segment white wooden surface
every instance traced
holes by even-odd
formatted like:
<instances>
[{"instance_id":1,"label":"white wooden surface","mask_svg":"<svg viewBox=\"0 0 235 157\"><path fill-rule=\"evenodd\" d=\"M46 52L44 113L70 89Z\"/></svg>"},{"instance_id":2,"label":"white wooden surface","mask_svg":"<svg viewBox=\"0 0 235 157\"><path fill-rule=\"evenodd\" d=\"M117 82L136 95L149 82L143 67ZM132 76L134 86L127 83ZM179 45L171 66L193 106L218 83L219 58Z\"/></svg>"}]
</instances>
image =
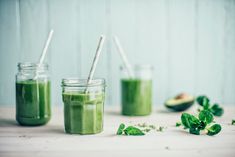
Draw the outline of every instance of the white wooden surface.
<instances>
[{"instance_id":1,"label":"white wooden surface","mask_svg":"<svg viewBox=\"0 0 235 157\"><path fill-rule=\"evenodd\" d=\"M131 63L135 64L140 63L147 63L151 64L155 67L154 78L154 104L160 104L168 98L173 96L183 91L196 95L205 93L214 100L226 104L235 104L235 99L234 95L235 91L235 64L234 60L235 56L235 0L135 0L15 0L0 0L0 104L12 105L15 101L10 97L15 92L14 83L14 76L17 70L17 62L32 61L37 61L50 28L54 28L55 32L47 58L47 60L50 65L52 84L52 103L62 105L61 96L61 78L70 76L87 77L92 60L100 34L106 34L107 40L99 62L95 76L106 78L107 84L107 103L113 105L120 103L120 88L119 81L120 75L119 68L121 60L112 41L112 35L117 35L128 55Z\"/></svg>"},{"instance_id":2,"label":"white wooden surface","mask_svg":"<svg viewBox=\"0 0 235 157\"><path fill-rule=\"evenodd\" d=\"M105 113L104 131L100 134L94 135L73 135L65 134L63 128L63 108L54 108L53 113L53 117L48 125L40 127L23 127L18 125L15 121L15 115L14 108L4 107L0 107L0 157L11 157L15 156L20 157L41 157L48 156L52 157L69 156L93 156L102 157L141 156L191 156L209 157L207 156L219 157L223 156L230 157L234 157L235 151L235 126L231 126L231 119L235 117L235 107L225 107L225 115L221 118L216 118L216 121L222 125L222 129L221 133L213 137L205 135L198 136L189 134L181 128L176 128L174 123L180 119L180 113L175 113L169 112L164 109L158 109L153 112L151 116L143 117L131 117L121 116L118 109L112 108L106 108ZM144 136L135 137L119 136L115 135L118 126L121 122L134 124L144 122L157 125L165 126L168 128L163 132L153 132ZM196 108L195 108L188 112L195 112Z\"/></svg>"}]
</instances>

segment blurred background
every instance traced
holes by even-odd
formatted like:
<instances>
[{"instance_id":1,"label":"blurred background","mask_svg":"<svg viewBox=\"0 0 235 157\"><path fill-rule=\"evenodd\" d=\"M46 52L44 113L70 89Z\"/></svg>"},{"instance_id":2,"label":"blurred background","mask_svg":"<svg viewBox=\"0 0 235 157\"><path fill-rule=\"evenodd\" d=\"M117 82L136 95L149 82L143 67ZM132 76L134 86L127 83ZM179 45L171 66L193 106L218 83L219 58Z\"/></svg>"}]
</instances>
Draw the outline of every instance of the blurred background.
<instances>
[{"instance_id":1,"label":"blurred background","mask_svg":"<svg viewBox=\"0 0 235 157\"><path fill-rule=\"evenodd\" d=\"M166 99L175 95L181 92L186 92L193 95L205 94L212 98L216 102L224 104L235 104L235 0L0 0L0 105L15 105L15 75L17 72L17 63L26 61L37 62L41 53L46 39L51 28L54 28L54 36L52 40L46 60L50 67L52 86L52 101L53 105L62 105L61 90L61 79L67 77L72 77L87 78L100 34L105 34L107 39L98 64L95 76L105 78L107 82L106 105L120 105L120 72L119 68L122 63L121 59L112 40L112 35L117 35L125 50L129 59L132 64L152 64L154 67L154 104L161 105Z\"/></svg>"}]
</instances>

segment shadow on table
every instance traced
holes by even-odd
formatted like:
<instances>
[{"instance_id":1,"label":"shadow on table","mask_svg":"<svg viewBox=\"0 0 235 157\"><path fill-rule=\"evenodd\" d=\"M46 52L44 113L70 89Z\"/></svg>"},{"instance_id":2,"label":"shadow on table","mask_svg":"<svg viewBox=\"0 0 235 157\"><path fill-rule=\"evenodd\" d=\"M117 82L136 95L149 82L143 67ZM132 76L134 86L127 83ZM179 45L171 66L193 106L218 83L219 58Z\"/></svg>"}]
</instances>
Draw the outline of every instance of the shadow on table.
<instances>
[{"instance_id":1,"label":"shadow on table","mask_svg":"<svg viewBox=\"0 0 235 157\"><path fill-rule=\"evenodd\" d=\"M11 119L6 119L0 118L0 127L5 127L18 126L18 124L15 120Z\"/></svg>"},{"instance_id":2,"label":"shadow on table","mask_svg":"<svg viewBox=\"0 0 235 157\"><path fill-rule=\"evenodd\" d=\"M183 112L177 112L166 109L157 109L159 110L155 111L156 113L169 114L181 114ZM186 111L187 111L187 110L186 109Z\"/></svg>"},{"instance_id":3,"label":"shadow on table","mask_svg":"<svg viewBox=\"0 0 235 157\"><path fill-rule=\"evenodd\" d=\"M197 135L191 134L190 135L189 130L179 129L181 130L177 130L173 131L183 135L192 136L199 136Z\"/></svg>"},{"instance_id":4,"label":"shadow on table","mask_svg":"<svg viewBox=\"0 0 235 157\"><path fill-rule=\"evenodd\" d=\"M47 127L47 128L45 133L47 134L48 133L52 133L55 134L53 133L60 134L65 134L64 128L60 126L51 126Z\"/></svg>"},{"instance_id":5,"label":"shadow on table","mask_svg":"<svg viewBox=\"0 0 235 157\"><path fill-rule=\"evenodd\" d=\"M109 110L104 112L106 113L104 114L108 115L121 116L121 115L120 111L115 111Z\"/></svg>"}]
</instances>

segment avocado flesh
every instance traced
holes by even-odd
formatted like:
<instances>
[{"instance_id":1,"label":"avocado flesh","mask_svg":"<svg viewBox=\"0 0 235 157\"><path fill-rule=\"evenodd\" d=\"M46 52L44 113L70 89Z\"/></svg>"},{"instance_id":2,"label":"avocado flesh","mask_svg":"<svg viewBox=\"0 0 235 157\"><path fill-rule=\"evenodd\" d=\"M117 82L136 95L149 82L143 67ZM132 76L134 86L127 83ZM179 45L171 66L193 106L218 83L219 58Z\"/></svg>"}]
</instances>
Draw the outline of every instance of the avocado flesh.
<instances>
[{"instance_id":1,"label":"avocado flesh","mask_svg":"<svg viewBox=\"0 0 235 157\"><path fill-rule=\"evenodd\" d=\"M174 111L183 111L187 109L193 105L194 103L194 97L190 96L191 97L181 99L177 99L173 98L169 99L165 102L165 106L170 109Z\"/></svg>"}]
</instances>

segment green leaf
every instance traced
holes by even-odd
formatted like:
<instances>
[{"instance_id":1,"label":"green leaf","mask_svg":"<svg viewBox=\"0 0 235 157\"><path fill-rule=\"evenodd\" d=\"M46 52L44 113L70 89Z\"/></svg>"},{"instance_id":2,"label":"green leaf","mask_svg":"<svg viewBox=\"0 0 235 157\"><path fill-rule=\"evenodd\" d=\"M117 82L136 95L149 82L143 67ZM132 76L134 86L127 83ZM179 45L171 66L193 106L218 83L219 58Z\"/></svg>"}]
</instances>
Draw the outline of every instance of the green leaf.
<instances>
[{"instance_id":1,"label":"green leaf","mask_svg":"<svg viewBox=\"0 0 235 157\"><path fill-rule=\"evenodd\" d=\"M124 128L124 132L126 135L130 135L139 136L145 135L140 129L133 126L128 126L125 130Z\"/></svg>"},{"instance_id":2,"label":"green leaf","mask_svg":"<svg viewBox=\"0 0 235 157\"><path fill-rule=\"evenodd\" d=\"M206 107L210 106L209 105L210 100L209 99L207 96L201 95L203 96L198 96L196 100L197 101L199 105Z\"/></svg>"},{"instance_id":3,"label":"green leaf","mask_svg":"<svg viewBox=\"0 0 235 157\"><path fill-rule=\"evenodd\" d=\"M180 122L176 122L176 127L178 127L182 125L182 123Z\"/></svg>"},{"instance_id":4,"label":"green leaf","mask_svg":"<svg viewBox=\"0 0 235 157\"><path fill-rule=\"evenodd\" d=\"M215 124L213 125L209 128L207 128L207 132L208 130L207 135L212 136L218 134L221 130L222 129L220 125L219 124Z\"/></svg>"},{"instance_id":5,"label":"green leaf","mask_svg":"<svg viewBox=\"0 0 235 157\"><path fill-rule=\"evenodd\" d=\"M123 133L123 129L124 131L125 126L122 122L119 126L119 127L116 134L118 135L122 135Z\"/></svg>"},{"instance_id":6,"label":"green leaf","mask_svg":"<svg viewBox=\"0 0 235 157\"><path fill-rule=\"evenodd\" d=\"M146 128L141 131L145 132L150 132L152 130L150 128Z\"/></svg>"},{"instance_id":7,"label":"green leaf","mask_svg":"<svg viewBox=\"0 0 235 157\"><path fill-rule=\"evenodd\" d=\"M207 125L204 121L200 121L200 125L198 127L199 130L204 130L205 129Z\"/></svg>"},{"instance_id":8,"label":"green leaf","mask_svg":"<svg viewBox=\"0 0 235 157\"><path fill-rule=\"evenodd\" d=\"M213 114L213 115L218 116L222 116L224 112L223 108L219 106L219 105L215 103L210 109Z\"/></svg>"},{"instance_id":9,"label":"green leaf","mask_svg":"<svg viewBox=\"0 0 235 157\"><path fill-rule=\"evenodd\" d=\"M191 115L187 113L183 113L181 116L181 122L184 126L186 128L190 128L190 125L189 118Z\"/></svg>"},{"instance_id":10,"label":"green leaf","mask_svg":"<svg viewBox=\"0 0 235 157\"><path fill-rule=\"evenodd\" d=\"M156 126L152 125L149 125L149 128L154 129L156 129Z\"/></svg>"},{"instance_id":11,"label":"green leaf","mask_svg":"<svg viewBox=\"0 0 235 157\"><path fill-rule=\"evenodd\" d=\"M156 129L156 131L163 132L164 128L165 127L161 126L160 127Z\"/></svg>"},{"instance_id":12,"label":"green leaf","mask_svg":"<svg viewBox=\"0 0 235 157\"><path fill-rule=\"evenodd\" d=\"M201 112L200 110L199 116L199 120L200 120L208 124L210 124L213 120L214 119L212 113L208 110L202 110Z\"/></svg>"},{"instance_id":13,"label":"green leaf","mask_svg":"<svg viewBox=\"0 0 235 157\"><path fill-rule=\"evenodd\" d=\"M139 127L143 127L144 128L148 126L146 123L140 123L136 125Z\"/></svg>"},{"instance_id":14,"label":"green leaf","mask_svg":"<svg viewBox=\"0 0 235 157\"><path fill-rule=\"evenodd\" d=\"M181 116L181 121L185 128L198 128L196 127L200 126L200 122L199 119L198 119L194 116L187 113L183 113Z\"/></svg>"},{"instance_id":15,"label":"green leaf","mask_svg":"<svg viewBox=\"0 0 235 157\"><path fill-rule=\"evenodd\" d=\"M190 133L196 135L200 135L200 129L196 128L190 128L189 131Z\"/></svg>"},{"instance_id":16,"label":"green leaf","mask_svg":"<svg viewBox=\"0 0 235 157\"><path fill-rule=\"evenodd\" d=\"M235 125L235 120L232 120L231 124L234 125Z\"/></svg>"}]
</instances>

